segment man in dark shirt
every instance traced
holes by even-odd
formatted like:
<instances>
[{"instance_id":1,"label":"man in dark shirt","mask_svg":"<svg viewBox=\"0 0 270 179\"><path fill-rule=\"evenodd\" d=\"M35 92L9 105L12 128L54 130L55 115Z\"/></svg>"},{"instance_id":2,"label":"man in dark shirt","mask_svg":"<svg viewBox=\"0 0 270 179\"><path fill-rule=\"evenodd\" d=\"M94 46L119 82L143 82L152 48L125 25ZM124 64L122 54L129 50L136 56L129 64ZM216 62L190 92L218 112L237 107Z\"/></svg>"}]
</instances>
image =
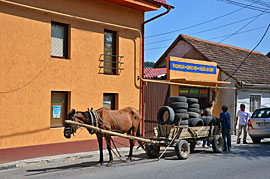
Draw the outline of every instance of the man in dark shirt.
<instances>
[{"instance_id":1,"label":"man in dark shirt","mask_svg":"<svg viewBox=\"0 0 270 179\"><path fill-rule=\"evenodd\" d=\"M231 128L230 119L230 114L227 112L228 108L225 104L223 107L222 105L222 111L224 111L220 113L220 120L222 124L222 135L224 142L224 146L223 151L230 151L231 149L231 130L230 132Z\"/></svg>"}]
</instances>

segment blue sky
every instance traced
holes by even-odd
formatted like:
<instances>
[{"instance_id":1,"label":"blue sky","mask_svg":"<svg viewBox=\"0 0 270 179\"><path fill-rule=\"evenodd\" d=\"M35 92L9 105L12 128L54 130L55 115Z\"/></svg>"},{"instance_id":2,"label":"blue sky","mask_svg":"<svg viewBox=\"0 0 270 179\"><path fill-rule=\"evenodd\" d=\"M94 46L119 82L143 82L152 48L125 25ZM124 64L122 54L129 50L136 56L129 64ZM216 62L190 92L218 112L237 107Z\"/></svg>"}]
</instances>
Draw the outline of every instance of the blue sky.
<instances>
[{"instance_id":1,"label":"blue sky","mask_svg":"<svg viewBox=\"0 0 270 179\"><path fill-rule=\"evenodd\" d=\"M226 3L224 1L216 0L166 0L168 4L173 5L175 8L168 14L145 25L145 61L156 62L179 34L183 34L202 39L209 40L215 42L219 42L223 39L222 43L231 45L251 50L255 47L262 37L270 23L270 13L262 13L261 11L252 10L247 8L242 8L238 6ZM270 53L270 29L256 50L264 54ZM269 8L269 12L270 12L270 0L264 0L260 2L268 3L267 6L260 6L256 4L252 4L251 0L233 0L235 1L256 6L263 8ZM238 11L224 17L205 24L183 30L179 30L188 27L189 27L227 14L237 10ZM162 12L167 10L161 7L158 11L151 12L147 12L145 16L146 20ZM234 35L229 38L224 40L224 35L228 35L233 34L238 31L240 32ZM159 34L170 32L178 30L179 31L162 35ZM209 30L220 26L225 26L225 27ZM208 30L206 33L202 31Z\"/></svg>"}]
</instances>

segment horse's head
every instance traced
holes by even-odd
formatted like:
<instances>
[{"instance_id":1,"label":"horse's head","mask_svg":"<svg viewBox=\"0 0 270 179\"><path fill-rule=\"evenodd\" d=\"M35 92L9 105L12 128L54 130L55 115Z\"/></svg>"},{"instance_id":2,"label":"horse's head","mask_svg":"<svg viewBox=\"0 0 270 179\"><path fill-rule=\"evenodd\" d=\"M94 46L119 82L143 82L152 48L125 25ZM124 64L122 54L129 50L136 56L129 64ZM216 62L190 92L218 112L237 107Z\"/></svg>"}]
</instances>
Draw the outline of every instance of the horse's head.
<instances>
[{"instance_id":1,"label":"horse's head","mask_svg":"<svg viewBox=\"0 0 270 179\"><path fill-rule=\"evenodd\" d=\"M76 132L77 128L77 126L76 125L72 125L70 124L64 123L65 128L64 129L64 136L69 139L70 137L71 139L71 134L74 134ZM67 116L67 120L76 121L76 117L77 119L76 114L77 114L75 110L76 109L72 109L68 114Z\"/></svg>"}]
</instances>

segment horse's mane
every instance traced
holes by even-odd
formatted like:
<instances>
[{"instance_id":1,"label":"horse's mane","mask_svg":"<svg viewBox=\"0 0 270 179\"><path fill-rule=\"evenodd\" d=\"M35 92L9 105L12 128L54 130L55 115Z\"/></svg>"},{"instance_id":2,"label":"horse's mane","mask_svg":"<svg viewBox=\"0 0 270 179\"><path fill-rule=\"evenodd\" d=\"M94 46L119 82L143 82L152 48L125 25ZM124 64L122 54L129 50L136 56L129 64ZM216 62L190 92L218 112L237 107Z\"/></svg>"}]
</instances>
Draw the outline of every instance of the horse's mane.
<instances>
[{"instance_id":1,"label":"horse's mane","mask_svg":"<svg viewBox=\"0 0 270 179\"><path fill-rule=\"evenodd\" d=\"M105 107L102 107L94 111L98 112L104 109L109 109Z\"/></svg>"}]
</instances>

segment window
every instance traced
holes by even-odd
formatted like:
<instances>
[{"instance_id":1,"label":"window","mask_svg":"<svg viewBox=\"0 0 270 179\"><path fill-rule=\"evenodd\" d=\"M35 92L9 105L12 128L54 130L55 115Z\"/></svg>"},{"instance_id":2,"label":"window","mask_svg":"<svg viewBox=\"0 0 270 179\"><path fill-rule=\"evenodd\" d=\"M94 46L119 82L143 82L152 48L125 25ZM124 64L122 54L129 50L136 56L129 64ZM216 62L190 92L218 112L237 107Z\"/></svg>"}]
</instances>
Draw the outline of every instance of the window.
<instances>
[{"instance_id":1,"label":"window","mask_svg":"<svg viewBox=\"0 0 270 179\"><path fill-rule=\"evenodd\" d=\"M60 92L52 91L51 94L51 127L61 127L63 126L63 122L66 118L66 116L68 109L68 99L69 93L67 92Z\"/></svg>"},{"instance_id":2,"label":"window","mask_svg":"<svg viewBox=\"0 0 270 179\"><path fill-rule=\"evenodd\" d=\"M116 32L114 31L106 30L105 28L104 33L104 74L114 74L115 76L116 72L117 65L116 58Z\"/></svg>"},{"instance_id":3,"label":"window","mask_svg":"<svg viewBox=\"0 0 270 179\"><path fill-rule=\"evenodd\" d=\"M63 24L55 22L51 22L51 55L52 57L63 58L67 59L68 57L68 26L67 24Z\"/></svg>"},{"instance_id":4,"label":"window","mask_svg":"<svg viewBox=\"0 0 270 179\"><path fill-rule=\"evenodd\" d=\"M117 102L118 100L118 95L113 93L104 93L103 98L103 107L114 110L118 108Z\"/></svg>"},{"instance_id":5,"label":"window","mask_svg":"<svg viewBox=\"0 0 270 179\"><path fill-rule=\"evenodd\" d=\"M261 95L250 95L250 112L254 112L256 108L257 109L261 107Z\"/></svg>"}]
</instances>

